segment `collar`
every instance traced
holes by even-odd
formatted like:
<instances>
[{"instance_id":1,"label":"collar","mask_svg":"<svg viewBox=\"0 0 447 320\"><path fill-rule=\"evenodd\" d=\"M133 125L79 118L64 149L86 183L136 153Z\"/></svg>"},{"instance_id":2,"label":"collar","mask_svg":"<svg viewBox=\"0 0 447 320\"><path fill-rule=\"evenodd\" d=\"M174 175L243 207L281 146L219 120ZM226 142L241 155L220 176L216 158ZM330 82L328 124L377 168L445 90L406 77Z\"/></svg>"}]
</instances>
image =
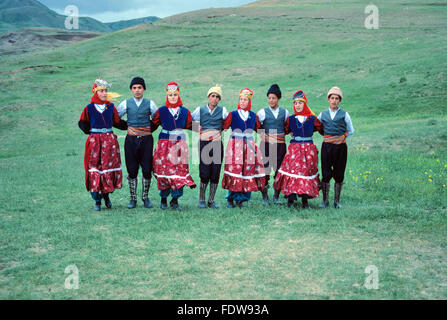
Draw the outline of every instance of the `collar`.
<instances>
[{"instance_id":1,"label":"collar","mask_svg":"<svg viewBox=\"0 0 447 320\"><path fill-rule=\"evenodd\" d=\"M295 115L296 120L297 119L302 123L307 120L307 116L299 115Z\"/></svg>"},{"instance_id":2,"label":"collar","mask_svg":"<svg viewBox=\"0 0 447 320\"><path fill-rule=\"evenodd\" d=\"M143 101L144 97L143 97L139 100L134 97L133 96L134 101L138 107L140 106Z\"/></svg>"},{"instance_id":3,"label":"collar","mask_svg":"<svg viewBox=\"0 0 447 320\"><path fill-rule=\"evenodd\" d=\"M170 107L168 108L170 112L174 117L179 111L179 107Z\"/></svg>"},{"instance_id":4,"label":"collar","mask_svg":"<svg viewBox=\"0 0 447 320\"><path fill-rule=\"evenodd\" d=\"M331 107L329 107L329 111L333 113L335 113L340 110L340 109L339 105L335 111L332 111Z\"/></svg>"},{"instance_id":5,"label":"collar","mask_svg":"<svg viewBox=\"0 0 447 320\"><path fill-rule=\"evenodd\" d=\"M248 110L238 109L238 112L242 119L245 121L247 120L249 115L249 111Z\"/></svg>"},{"instance_id":6,"label":"collar","mask_svg":"<svg viewBox=\"0 0 447 320\"><path fill-rule=\"evenodd\" d=\"M215 111L218 106L217 104L216 106L212 111L211 108L210 109L209 104L205 105L207 106L208 110L210 113L211 114Z\"/></svg>"},{"instance_id":7,"label":"collar","mask_svg":"<svg viewBox=\"0 0 447 320\"><path fill-rule=\"evenodd\" d=\"M104 104L100 105L95 103L95 105L94 103L96 109L100 112L101 112L101 113L105 111L107 107L107 104Z\"/></svg>"}]
</instances>

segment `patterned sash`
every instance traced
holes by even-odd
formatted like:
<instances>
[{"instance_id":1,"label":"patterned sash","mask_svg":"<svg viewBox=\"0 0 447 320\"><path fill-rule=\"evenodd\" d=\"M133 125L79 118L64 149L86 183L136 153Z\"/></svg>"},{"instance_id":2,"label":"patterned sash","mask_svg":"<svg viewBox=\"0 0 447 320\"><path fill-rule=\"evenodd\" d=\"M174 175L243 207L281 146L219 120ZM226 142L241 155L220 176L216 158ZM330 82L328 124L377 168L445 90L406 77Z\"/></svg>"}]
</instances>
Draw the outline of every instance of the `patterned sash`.
<instances>
[{"instance_id":1,"label":"patterned sash","mask_svg":"<svg viewBox=\"0 0 447 320\"><path fill-rule=\"evenodd\" d=\"M328 135L324 135L324 142L334 144L341 144L346 143L346 135L334 136Z\"/></svg>"},{"instance_id":2,"label":"patterned sash","mask_svg":"<svg viewBox=\"0 0 447 320\"><path fill-rule=\"evenodd\" d=\"M269 133L265 133L263 137L264 141L270 143L285 143L285 134L283 133L277 134Z\"/></svg>"},{"instance_id":3,"label":"patterned sash","mask_svg":"<svg viewBox=\"0 0 447 320\"><path fill-rule=\"evenodd\" d=\"M221 131L219 130L210 129L208 130L201 130L200 133L200 140L202 141L206 141L221 140Z\"/></svg>"},{"instance_id":4,"label":"patterned sash","mask_svg":"<svg viewBox=\"0 0 447 320\"><path fill-rule=\"evenodd\" d=\"M127 131L128 135L133 136L147 136L151 135L151 128L149 127L133 127L129 126Z\"/></svg>"}]
</instances>

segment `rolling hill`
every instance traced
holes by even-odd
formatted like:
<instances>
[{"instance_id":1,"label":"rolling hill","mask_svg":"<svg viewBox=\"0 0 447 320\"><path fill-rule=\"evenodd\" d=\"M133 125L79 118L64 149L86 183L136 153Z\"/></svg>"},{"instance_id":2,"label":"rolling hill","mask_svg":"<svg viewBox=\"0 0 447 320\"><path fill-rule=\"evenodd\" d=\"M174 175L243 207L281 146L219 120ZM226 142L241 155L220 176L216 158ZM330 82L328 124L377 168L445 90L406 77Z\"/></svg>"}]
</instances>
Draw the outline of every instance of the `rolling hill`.
<instances>
[{"instance_id":1,"label":"rolling hill","mask_svg":"<svg viewBox=\"0 0 447 320\"><path fill-rule=\"evenodd\" d=\"M0 32L10 31L26 27L42 27L63 29L65 25L66 16L57 13L39 2L35 0L2 0L0 3ZM110 32L140 24L156 21L158 17L149 17L138 19L108 23L104 23L89 17L79 17L79 31Z\"/></svg>"}]
</instances>

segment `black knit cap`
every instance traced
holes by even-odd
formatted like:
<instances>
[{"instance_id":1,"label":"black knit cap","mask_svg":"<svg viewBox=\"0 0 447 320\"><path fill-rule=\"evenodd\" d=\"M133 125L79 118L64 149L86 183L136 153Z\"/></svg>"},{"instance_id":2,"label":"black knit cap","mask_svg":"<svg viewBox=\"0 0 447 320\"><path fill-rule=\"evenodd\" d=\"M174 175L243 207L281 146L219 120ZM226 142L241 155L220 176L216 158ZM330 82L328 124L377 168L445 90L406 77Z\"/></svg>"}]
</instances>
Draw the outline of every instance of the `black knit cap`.
<instances>
[{"instance_id":1,"label":"black knit cap","mask_svg":"<svg viewBox=\"0 0 447 320\"><path fill-rule=\"evenodd\" d=\"M277 99L281 99L281 91L278 85L276 84L272 84L270 88L267 93L267 97L270 94L274 94L279 98Z\"/></svg>"},{"instance_id":2,"label":"black knit cap","mask_svg":"<svg viewBox=\"0 0 447 320\"><path fill-rule=\"evenodd\" d=\"M143 86L144 90L146 90L146 87L144 79L140 77L134 77L131 82L130 85L130 89L132 89L132 86L136 84L139 84Z\"/></svg>"}]
</instances>

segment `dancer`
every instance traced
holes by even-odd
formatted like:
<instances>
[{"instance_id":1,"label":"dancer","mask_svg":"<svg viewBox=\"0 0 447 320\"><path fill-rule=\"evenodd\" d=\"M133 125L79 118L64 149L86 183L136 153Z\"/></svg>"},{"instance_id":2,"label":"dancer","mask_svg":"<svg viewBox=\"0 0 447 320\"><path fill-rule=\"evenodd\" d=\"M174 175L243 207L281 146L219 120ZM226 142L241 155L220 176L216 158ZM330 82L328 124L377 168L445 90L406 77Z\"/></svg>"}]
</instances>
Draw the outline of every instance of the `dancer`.
<instances>
[{"instance_id":1,"label":"dancer","mask_svg":"<svg viewBox=\"0 0 447 320\"><path fill-rule=\"evenodd\" d=\"M190 112L183 104L180 97L180 92L179 85L175 82L169 82L166 89L167 97L165 105L158 109L152 119L153 131L160 125L163 127L160 133L158 142L153 157L153 169L154 175L157 179L157 186L160 191L161 203L161 209L167 209L167 198L171 193L172 199L169 204L173 210L182 210L177 201L183 194L184 185L195 189L196 185L189 173L189 150L184 129L192 130L192 117Z\"/></svg>"},{"instance_id":2,"label":"dancer","mask_svg":"<svg viewBox=\"0 0 447 320\"><path fill-rule=\"evenodd\" d=\"M237 110L230 112L223 125L223 129L227 129L231 127L232 133L226 150L225 159L224 175L222 181L222 188L229 190L227 197L227 208L235 208L234 201L238 207L242 209L242 203L250 199L252 191L262 191L265 187L265 172L261 153L254 141L253 132L261 127L257 115L251 111L251 103L253 95L253 91L247 88L240 90L239 102Z\"/></svg>"},{"instance_id":3,"label":"dancer","mask_svg":"<svg viewBox=\"0 0 447 320\"><path fill-rule=\"evenodd\" d=\"M329 108L320 113L318 117L319 121L323 124L324 132L324 138L321 151L321 158L323 181L322 180L323 201L320 207L325 208L329 206L329 202L328 198L329 194L331 177L335 179L334 190L334 208L341 208L340 197L344 179L344 174L347 162L347 150L346 139L354 134L354 130L351 119L347 112L339 107L343 97L342 91L337 87L333 87L328 92L327 97L329 104Z\"/></svg>"},{"instance_id":4,"label":"dancer","mask_svg":"<svg viewBox=\"0 0 447 320\"><path fill-rule=\"evenodd\" d=\"M80 117L78 124L80 128L84 133L89 135L85 145L84 165L85 171L85 185L95 202L94 211L101 211L101 199L104 199L107 208L112 208L112 203L109 196L114 190L122 188L122 176L120 152L117 136L113 133L112 126L122 130L127 130L127 123L120 118L114 104L108 100L118 96L116 93L108 92L111 86L104 79L96 79L92 89L93 95L91 102L84 109Z\"/></svg>"},{"instance_id":5,"label":"dancer","mask_svg":"<svg viewBox=\"0 0 447 320\"><path fill-rule=\"evenodd\" d=\"M269 107L260 110L257 114L262 128L266 133L260 136L262 141L260 146L265 163L266 179L266 186L262 193L263 199L262 201L264 205L268 205L269 201L268 192L271 169L273 169L275 173L274 177L276 178L279 169L287 151L285 140L284 127L289 114L287 110L278 106L282 96L280 88L277 84L273 84L268 90L267 95ZM273 200L274 204L280 204L279 196L280 190L274 189Z\"/></svg>"},{"instance_id":6,"label":"dancer","mask_svg":"<svg viewBox=\"0 0 447 320\"><path fill-rule=\"evenodd\" d=\"M130 200L128 206L129 210L135 208L137 203L137 177L140 166L142 170L142 199L145 208L151 208L152 204L148 195L150 187L151 179L153 155L153 139L151 129L151 118L158 108L152 100L143 97L146 87L145 80L140 77L136 77L131 80L130 87L133 97L123 101L118 107L117 110L120 117L127 113L127 121L128 127L125 142L125 158L128 175L127 179L129 184L130 196Z\"/></svg>"},{"instance_id":7,"label":"dancer","mask_svg":"<svg viewBox=\"0 0 447 320\"><path fill-rule=\"evenodd\" d=\"M298 196L302 198L302 204L303 208L309 208L308 199L318 197L320 183L318 169L318 151L313 142L312 138L314 131L320 131L322 134L322 125L307 104L307 98L302 90L298 90L293 96L294 115L289 116L286 122L285 129L286 134L291 133L293 138L290 142L286 156L285 156L274 183L275 189L280 189L284 195L288 198L288 207L291 207Z\"/></svg>"},{"instance_id":8,"label":"dancer","mask_svg":"<svg viewBox=\"0 0 447 320\"><path fill-rule=\"evenodd\" d=\"M222 88L217 85L209 89L208 94L208 104L197 108L192 114L192 120L200 123L200 162L199 166L200 176L200 190L198 207L202 209L207 207L217 209L219 208L214 199L218 185L220 176L221 166L223 158L223 146L221 134L223 121L227 118L228 113L226 108L218 105L222 96ZM206 191L209 182L210 186L209 196L207 204L205 203Z\"/></svg>"}]
</instances>

